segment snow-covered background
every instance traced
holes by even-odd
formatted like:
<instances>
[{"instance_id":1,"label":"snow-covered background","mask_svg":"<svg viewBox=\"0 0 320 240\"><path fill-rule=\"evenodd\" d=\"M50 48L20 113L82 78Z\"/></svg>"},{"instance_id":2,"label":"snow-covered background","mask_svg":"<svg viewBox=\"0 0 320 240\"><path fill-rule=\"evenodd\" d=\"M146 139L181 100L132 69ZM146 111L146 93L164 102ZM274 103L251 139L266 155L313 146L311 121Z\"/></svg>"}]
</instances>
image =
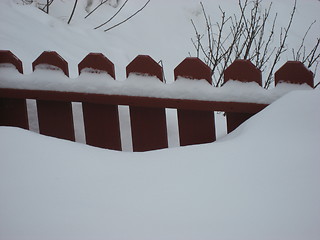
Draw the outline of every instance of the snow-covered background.
<instances>
[{"instance_id":1,"label":"snow-covered background","mask_svg":"<svg viewBox=\"0 0 320 240\"><path fill-rule=\"evenodd\" d=\"M33 6L27 5L21 6L13 3L21 0L2 0L0 4L0 27L1 31L0 45L1 49L10 49L23 61L26 74L32 72L31 64L44 50L55 50L70 63L70 77L77 76L77 64L90 52L101 52L115 64L117 78L122 81L125 77L125 68L138 54L148 54L157 61L162 60L167 81L173 82L173 69L186 57L190 55L195 56L196 52L190 39L196 37L191 22L192 18L201 33L205 33L205 21L201 11L201 6L198 0L181 0L169 1L151 0L144 10L124 24L107 32L102 31L121 21L143 6L146 0L130 0L123 9L110 23L96 31L92 29L109 19L119 8L114 8L107 4L100 7L95 13L84 19L87 14L85 8L87 0L80 0L70 25L65 25L73 8L74 1L60 0L55 0L50 9L50 16ZM287 46L288 50L283 59L279 62L278 67L288 60L292 60L291 48L299 46L304 34L311 23L319 18L318 14L320 2L316 0L298 0L296 13ZM221 15L219 6L230 15L239 13L237 0L204 0L203 3L211 17L212 22L219 22ZM277 29L287 26L289 17L293 6L294 0L273 1L272 17L278 11ZM305 43L306 47L310 49L319 37L320 20L313 25ZM262 5L266 7L270 4L271 0L263 0ZM91 9L98 4L100 0L94 0ZM275 45L279 42L279 37L275 39ZM273 24L271 18L269 24ZM42 0L37 2L47 2ZM120 0L121 4L125 0Z\"/></svg>"},{"instance_id":2,"label":"snow-covered background","mask_svg":"<svg viewBox=\"0 0 320 240\"><path fill-rule=\"evenodd\" d=\"M319 149L320 135L319 90L308 90L289 93L252 118L232 133L211 144L169 149L144 153L118 152L100 149L43 136L16 128L0 127L0 239L320 239L320 193L319 186L320 153ZM31 63L45 50L55 50L70 63L70 77L77 78L77 65L88 52L102 52L115 64L117 80L125 80L125 66L139 54L148 54L157 61L162 60L167 81L173 83L173 69L194 50L190 39L194 34L190 19L201 26L203 19L199 2L194 0L182 0L168 1L152 0L147 7L130 21L108 32L91 30L119 9L108 5L103 6L95 14L84 20L86 1L80 1L70 25L65 24L72 10L73 1L55 0L50 9L50 17L34 6L17 4L18 0L2 0L0 4L0 49L13 51L24 63L25 77L32 76ZM298 45L306 29L313 20L319 20L320 2L315 0L298 0L298 8L289 43L293 46ZM203 0L212 16L220 16L218 4L230 12L236 11L237 0ZM280 13L279 24L285 26L293 3L291 0L274 1L274 9ZM111 25L125 18L144 4L145 0L131 0ZM306 42L306 46L311 48L319 34L320 25L317 21ZM216 114L218 127L224 127L224 119ZM169 121L169 131L176 131L176 127ZM177 146L176 141L170 139L171 147ZM2 75L12 70L0 69ZM217 132L222 137L226 131ZM265 0L262 4L269 4L270 0ZM290 52L283 61L291 57ZM131 136L123 135L124 140ZM35 105L31 100L28 105ZM31 126L36 131L37 126Z\"/></svg>"}]
</instances>

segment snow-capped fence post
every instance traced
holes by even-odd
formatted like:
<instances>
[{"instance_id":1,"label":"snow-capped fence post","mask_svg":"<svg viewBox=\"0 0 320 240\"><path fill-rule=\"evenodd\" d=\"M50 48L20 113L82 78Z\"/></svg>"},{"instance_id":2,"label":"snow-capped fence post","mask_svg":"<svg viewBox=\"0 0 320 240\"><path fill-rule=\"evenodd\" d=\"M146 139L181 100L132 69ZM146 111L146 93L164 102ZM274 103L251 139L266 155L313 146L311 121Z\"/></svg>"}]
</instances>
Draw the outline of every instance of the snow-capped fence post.
<instances>
[{"instance_id":1,"label":"snow-capped fence post","mask_svg":"<svg viewBox=\"0 0 320 240\"><path fill-rule=\"evenodd\" d=\"M248 60L243 60L237 59L239 60L236 60L225 70L224 75L224 83L225 83L230 80L234 80L244 82L255 82L262 86L262 75L260 70L253 64ZM244 113L226 112L227 126L227 132L229 133L232 131L252 116L255 114L249 113Z\"/></svg>"},{"instance_id":2,"label":"snow-capped fence post","mask_svg":"<svg viewBox=\"0 0 320 240\"><path fill-rule=\"evenodd\" d=\"M103 71L107 73L114 79L115 79L115 71L114 64L106 57L101 53L89 53L78 65L78 72L80 76L82 70L86 68L90 68L94 70L99 70Z\"/></svg>"},{"instance_id":3,"label":"snow-capped fence post","mask_svg":"<svg viewBox=\"0 0 320 240\"><path fill-rule=\"evenodd\" d=\"M282 82L290 83L295 84L307 84L311 87L313 88L314 86L314 77L313 73L309 69L305 67L303 63L298 61L287 61L275 74L275 85L276 85Z\"/></svg>"},{"instance_id":4,"label":"snow-capped fence post","mask_svg":"<svg viewBox=\"0 0 320 240\"><path fill-rule=\"evenodd\" d=\"M179 132L180 145L182 146L212 142L216 140L215 129L214 111L187 110L183 109L178 109L177 111ZM174 70L174 74L175 80L179 77L194 79L195 81L198 79L204 79L208 81L208 87L212 87L211 69L204 63L198 58L188 57L181 62Z\"/></svg>"},{"instance_id":5,"label":"snow-capped fence post","mask_svg":"<svg viewBox=\"0 0 320 240\"><path fill-rule=\"evenodd\" d=\"M86 139L86 143L93 146L116 150L121 150L121 144L120 129L118 107L117 105L105 104L99 104L95 103L83 102L82 105L84 121L85 133ZM82 70L86 68L90 68L94 70L100 70L105 72L115 79L114 64L107 58L103 54L99 53L90 53L78 64L79 76ZM92 78L95 78L94 74L92 74Z\"/></svg>"},{"instance_id":6,"label":"snow-capped fence post","mask_svg":"<svg viewBox=\"0 0 320 240\"><path fill-rule=\"evenodd\" d=\"M32 64L33 71L35 71L36 66L40 65L41 64L45 64L49 65L54 66L61 69L64 73L65 75L69 77L69 75L68 62L61 57L57 52L53 51L44 51Z\"/></svg>"},{"instance_id":7,"label":"snow-capped fence post","mask_svg":"<svg viewBox=\"0 0 320 240\"><path fill-rule=\"evenodd\" d=\"M26 99L4 98L0 98L0 126L11 126L20 127L25 129L29 129L28 118L27 112ZM11 51L5 50L0 50L0 64L13 64L20 73L23 74L23 69L21 60L14 55Z\"/></svg>"},{"instance_id":8,"label":"snow-capped fence post","mask_svg":"<svg viewBox=\"0 0 320 240\"><path fill-rule=\"evenodd\" d=\"M46 135L60 138L74 141L75 137L73 121L72 108L71 102L63 99L57 101L37 100L37 108L39 125L40 133ZM33 70L35 70L38 65L42 64L46 64L60 68L65 74L65 75L69 77L68 63L56 52L43 52L32 64Z\"/></svg>"},{"instance_id":9,"label":"snow-capped fence post","mask_svg":"<svg viewBox=\"0 0 320 240\"><path fill-rule=\"evenodd\" d=\"M4 64L8 63L13 64L20 73L23 74L23 70L22 61L11 52L12 51L6 50L0 50L0 64Z\"/></svg>"},{"instance_id":10,"label":"snow-capped fence post","mask_svg":"<svg viewBox=\"0 0 320 240\"><path fill-rule=\"evenodd\" d=\"M143 151L159 149L166 148L168 147L167 130L165 108L142 107L136 106L129 106L132 138L133 151ZM143 55L138 55L126 68L126 73L128 78L130 73L144 74L152 76L156 76L161 81L163 81L163 72L161 66L156 62L149 56ZM149 99L152 101L152 98Z\"/></svg>"}]
</instances>

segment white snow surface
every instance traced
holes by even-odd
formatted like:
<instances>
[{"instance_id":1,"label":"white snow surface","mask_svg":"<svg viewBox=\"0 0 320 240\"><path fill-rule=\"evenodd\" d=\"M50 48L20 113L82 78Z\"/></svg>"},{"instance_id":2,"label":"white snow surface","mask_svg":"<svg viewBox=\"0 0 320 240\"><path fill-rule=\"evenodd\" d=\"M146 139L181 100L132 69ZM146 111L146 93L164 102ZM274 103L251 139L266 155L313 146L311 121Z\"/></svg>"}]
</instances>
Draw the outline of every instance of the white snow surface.
<instances>
[{"instance_id":1,"label":"white snow surface","mask_svg":"<svg viewBox=\"0 0 320 240\"><path fill-rule=\"evenodd\" d=\"M320 141L320 114L319 109L320 93L315 91L295 91L283 97L249 120L232 133L214 143L202 145L140 153L128 153L105 150L44 136L16 128L0 127L1 158L0 163L0 239L140 239L192 240L207 239L249 240L260 239L317 240L320 235L320 174L320 151L318 145Z\"/></svg>"},{"instance_id":2,"label":"white snow surface","mask_svg":"<svg viewBox=\"0 0 320 240\"><path fill-rule=\"evenodd\" d=\"M110 18L118 9L105 4L89 17L84 19L87 13L85 10L86 0L80 0L70 25L66 24L71 12L74 1L55 0L50 9L50 17L34 6L15 4L21 0L1 0L0 5L0 49L10 50L22 60L25 73L32 72L31 64L42 52L47 50L56 51L71 65L70 77L76 77L78 73L76 65L90 52L101 52L115 64L116 75L121 79L125 78L125 67L138 55L149 55L157 61L162 60L167 82L173 82L173 70L185 57L197 55L191 40L195 35L190 19L193 19L200 33L206 32L204 19L199 1L191 0L152 0L143 11L126 23L107 32L103 32L103 30L119 22L144 5L147 0L139 0L129 1L120 13L104 28L96 30L92 29ZM291 48L298 48L306 30L313 21L317 20L308 36L305 40L306 50L311 49L319 35L320 23L319 19L320 3L315 0L298 0L296 14L288 41L288 49L283 58L277 65L276 70L287 60L292 60ZM211 17L213 23L220 21L221 14L218 5L230 15L238 13L237 0L202 0L203 3ZM272 17L278 12L277 26L285 27L288 23L288 19L294 0L273 1ZM262 4L267 7L272 0L263 0ZM93 0L92 8L98 4L99 0ZM320 81L317 76L316 83ZM276 44L280 39L275 39ZM40 0L37 2L45 2L44 0ZM124 0L119 0L122 4Z\"/></svg>"},{"instance_id":3,"label":"white snow surface","mask_svg":"<svg viewBox=\"0 0 320 240\"><path fill-rule=\"evenodd\" d=\"M273 89L263 90L253 83L245 84L231 82L218 89L208 87L207 82L182 79L174 82L173 69L188 55L196 56L190 39L194 34L190 19L202 30L204 20L199 2L194 0L152 0L145 9L130 21L108 32L91 29L107 19L119 9L106 4L84 21L86 0L80 0L71 24L66 23L75 1L55 0L50 9L50 17L32 5L15 4L21 0L1 0L0 5L0 50L10 50L23 61L24 76L8 66L1 66L1 87L79 91L148 96L208 99L227 99L268 103L275 102L261 112L250 119L229 135L219 139L215 143L140 153L110 151L44 136L17 128L0 127L0 239L28 240L49 239L133 239L190 240L194 239L251 240L261 239L318 240L320 235L320 148L320 130L319 91L296 91L286 94L290 90L309 88L305 86L280 85ZM317 20L305 43L307 48L311 48L319 35L320 23L319 18L320 2L315 0L298 0L297 16L294 20L288 45L298 47L305 31L313 20ZM133 75L126 79L125 68L138 54L150 55L157 61L162 60L167 84L161 83L158 79ZM94 74L86 72L78 76L77 64L90 52L101 52L115 64L116 81L106 74ZM56 51L69 63L70 78L65 77L60 71L52 71L49 76L42 68L32 73L32 62L45 50ZM220 19L219 5L229 12L236 12L237 0L202 0L214 22ZM286 26L293 0L274 1L273 8L279 13L278 26ZM107 27L111 26L128 16L144 4L146 0L131 0L124 9ZM126 115L126 120L122 122L122 141L130 141L128 113L120 106L120 117ZM37 129L35 101L28 100L29 121L33 130ZM175 126L171 120L174 112L168 111L169 146L178 146L177 139L171 140ZM289 48L286 57L278 63L277 68L287 60L292 60ZM74 110L80 109L81 105L73 103ZM79 124L80 117L75 117L75 125ZM74 116L81 116L80 111L75 111ZM318 73L314 83L320 82ZM267 6L272 0L263 0ZM100 1L93 0L93 7Z\"/></svg>"},{"instance_id":4,"label":"white snow surface","mask_svg":"<svg viewBox=\"0 0 320 240\"><path fill-rule=\"evenodd\" d=\"M294 84L282 83L273 89L267 90L261 87L256 82L246 83L242 83L238 81L229 81L222 87L217 88L211 85L204 79L200 80L178 77L174 83L165 84L156 77L134 74L130 74L128 78L124 80L114 80L108 73L95 73L84 71L76 78L68 78L61 70L36 69L35 72L27 75L20 74L14 67L0 67L1 79L0 84L0 88L28 89L35 90L45 90L75 92L93 93L111 95L120 95L178 99L189 99L215 101L260 103L269 104L289 92L295 90L307 89L312 90L312 88L306 84Z\"/></svg>"}]
</instances>

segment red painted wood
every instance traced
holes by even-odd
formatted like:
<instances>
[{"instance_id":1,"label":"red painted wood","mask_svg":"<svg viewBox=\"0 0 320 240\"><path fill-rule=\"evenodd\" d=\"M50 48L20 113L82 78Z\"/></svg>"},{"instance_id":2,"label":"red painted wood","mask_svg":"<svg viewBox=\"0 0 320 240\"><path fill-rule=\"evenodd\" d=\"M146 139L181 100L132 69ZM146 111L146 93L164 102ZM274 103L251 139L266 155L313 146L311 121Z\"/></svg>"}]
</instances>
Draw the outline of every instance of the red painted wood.
<instances>
[{"instance_id":1,"label":"red painted wood","mask_svg":"<svg viewBox=\"0 0 320 240\"><path fill-rule=\"evenodd\" d=\"M159 149L168 147L166 119L165 108L153 108L137 107L129 106L130 116L132 137L133 151L145 151ZM163 81L163 72L161 66L154 61L151 57L147 56L140 55L133 60L126 68L127 76L131 73L145 74L158 77L160 81Z\"/></svg>"},{"instance_id":2,"label":"red painted wood","mask_svg":"<svg viewBox=\"0 0 320 240\"><path fill-rule=\"evenodd\" d=\"M99 53L89 53L78 65L79 76L81 74L81 70L85 68L93 68L91 69L106 71L111 77L115 79L115 73L114 64L106 57L103 54Z\"/></svg>"},{"instance_id":3,"label":"red painted wood","mask_svg":"<svg viewBox=\"0 0 320 240\"><path fill-rule=\"evenodd\" d=\"M307 68L306 68L302 62L296 61L289 61L283 65L275 74L275 83L276 85L281 82L291 83L296 84L301 84L305 83L312 87L313 89L314 85L314 76L312 72Z\"/></svg>"},{"instance_id":4,"label":"red painted wood","mask_svg":"<svg viewBox=\"0 0 320 240\"><path fill-rule=\"evenodd\" d=\"M214 111L207 111L189 110L177 109L178 122L180 145L182 146L212 142L216 140L215 130ZM174 71L175 78L176 80L179 76L196 80L199 79L205 79L209 82L208 87L212 87L211 69L198 58L191 58L189 57L184 60L176 67Z\"/></svg>"},{"instance_id":5,"label":"red painted wood","mask_svg":"<svg viewBox=\"0 0 320 240\"><path fill-rule=\"evenodd\" d=\"M255 82L262 86L262 74L260 70L253 64L248 60L238 60L240 59L236 60L225 70L224 75L224 83L225 83L230 80L234 80L242 82ZM231 112L226 112L227 128L227 132L230 133L245 121L255 114L255 113L252 114L244 112L243 113Z\"/></svg>"},{"instance_id":6,"label":"red painted wood","mask_svg":"<svg viewBox=\"0 0 320 240\"><path fill-rule=\"evenodd\" d=\"M74 127L73 122L72 107L71 102L47 101L37 100L37 105L40 133L45 135L59 138L73 141L75 140Z\"/></svg>"},{"instance_id":7,"label":"red painted wood","mask_svg":"<svg viewBox=\"0 0 320 240\"><path fill-rule=\"evenodd\" d=\"M37 100L37 107L40 133L46 135L50 136L75 141L74 127L73 122L72 107L71 102L62 100L57 101L53 101ZM32 64L34 70L37 65L42 64L46 64L58 67L64 72L66 76L69 76L68 64L58 53L54 52L50 52L46 51L41 54ZM48 75L52 70L48 69Z\"/></svg>"},{"instance_id":8,"label":"red painted wood","mask_svg":"<svg viewBox=\"0 0 320 240\"><path fill-rule=\"evenodd\" d=\"M120 129L119 120L118 105L104 104L98 104L86 102L83 101L82 105L83 111L84 122L86 139L87 144L94 146L99 147L116 150L121 150L121 144ZM113 63L101 53L90 53L80 62L78 66L79 74L81 74L81 70L85 68L90 68L94 70L101 70L107 72L111 77L115 78L115 74L114 67Z\"/></svg>"},{"instance_id":9,"label":"red painted wood","mask_svg":"<svg viewBox=\"0 0 320 240\"><path fill-rule=\"evenodd\" d=\"M231 132L239 126L244 122L254 115L255 114L249 113L240 113L228 112L227 115L227 119L226 117L227 123L227 133L229 133Z\"/></svg>"},{"instance_id":10,"label":"red painted wood","mask_svg":"<svg viewBox=\"0 0 320 240\"><path fill-rule=\"evenodd\" d=\"M208 111L204 111L182 110L178 110L178 114L179 132L180 145L183 146L197 144L208 143L212 142L216 140L215 127L214 112Z\"/></svg>"},{"instance_id":11,"label":"red painted wood","mask_svg":"<svg viewBox=\"0 0 320 240\"><path fill-rule=\"evenodd\" d=\"M255 82L262 86L262 74L260 70L252 63L248 60L245 60L237 59L227 68L226 69L224 73L224 83L225 83L230 80L234 80L242 82Z\"/></svg>"},{"instance_id":12,"label":"red painted wood","mask_svg":"<svg viewBox=\"0 0 320 240\"><path fill-rule=\"evenodd\" d=\"M33 71L34 71L36 66L40 64L46 64L58 67L59 68L65 73L65 75L69 77L69 73L68 64L57 52L53 51L45 51L32 63Z\"/></svg>"},{"instance_id":13,"label":"red painted wood","mask_svg":"<svg viewBox=\"0 0 320 240\"><path fill-rule=\"evenodd\" d=\"M161 66L149 56L147 55L138 55L135 59L130 62L126 68L127 77L128 77L130 73L147 74L145 75L155 76L161 80L162 82L163 80L163 72Z\"/></svg>"},{"instance_id":14,"label":"red painted wood","mask_svg":"<svg viewBox=\"0 0 320 240\"><path fill-rule=\"evenodd\" d=\"M29 129L28 118L27 112L26 99L19 99L14 97L17 95L14 95L10 98L4 98L0 93L0 126L9 126L20 127L25 129ZM23 74L23 69L21 60L14 55L11 51L5 50L0 50L0 63L8 63L13 64L20 73Z\"/></svg>"},{"instance_id":15,"label":"red painted wood","mask_svg":"<svg viewBox=\"0 0 320 240\"><path fill-rule=\"evenodd\" d=\"M218 111L256 113L268 106L269 104L248 103L240 102L207 101L187 99L171 99L148 97L118 95L93 94L74 92L64 92L41 90L10 89L0 89L0 96L8 98L31 99L49 100L58 101L84 102L102 104L109 103L107 104L136 106L153 108L169 108L191 110L214 111Z\"/></svg>"},{"instance_id":16,"label":"red painted wood","mask_svg":"<svg viewBox=\"0 0 320 240\"><path fill-rule=\"evenodd\" d=\"M6 50L0 50L0 63L9 63L13 64L20 73L23 74L23 68L21 60L17 57L10 51Z\"/></svg>"},{"instance_id":17,"label":"red painted wood","mask_svg":"<svg viewBox=\"0 0 320 240\"><path fill-rule=\"evenodd\" d=\"M87 103L82 103L84 120L85 131L86 139L86 143L93 146L110 149L117 150L122 150L121 145L120 128L119 121L118 106L114 105L97 104Z\"/></svg>"},{"instance_id":18,"label":"red painted wood","mask_svg":"<svg viewBox=\"0 0 320 240\"><path fill-rule=\"evenodd\" d=\"M174 70L174 75L176 80L178 76L186 78L195 79L203 79L207 80L211 85L212 83L212 76L211 69L203 62L198 58L194 57L186 57Z\"/></svg>"},{"instance_id":19,"label":"red painted wood","mask_svg":"<svg viewBox=\"0 0 320 240\"><path fill-rule=\"evenodd\" d=\"M154 108L134 107L130 107L130 116L132 137L133 151L138 152L160 149L167 148L168 146L167 134L166 117L164 108Z\"/></svg>"},{"instance_id":20,"label":"red painted wood","mask_svg":"<svg viewBox=\"0 0 320 240\"><path fill-rule=\"evenodd\" d=\"M0 98L0 126L11 126L18 127L26 129L29 129L27 110L26 101L25 99L3 98Z\"/></svg>"}]
</instances>

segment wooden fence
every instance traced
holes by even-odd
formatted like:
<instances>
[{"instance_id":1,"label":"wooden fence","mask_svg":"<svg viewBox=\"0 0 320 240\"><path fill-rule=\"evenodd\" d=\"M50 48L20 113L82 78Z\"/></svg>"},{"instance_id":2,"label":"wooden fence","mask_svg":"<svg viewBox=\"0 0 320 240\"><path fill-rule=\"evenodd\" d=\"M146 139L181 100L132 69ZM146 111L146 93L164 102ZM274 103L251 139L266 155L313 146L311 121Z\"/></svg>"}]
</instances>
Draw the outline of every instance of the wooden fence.
<instances>
[{"instance_id":1,"label":"wooden fence","mask_svg":"<svg viewBox=\"0 0 320 240\"><path fill-rule=\"evenodd\" d=\"M26 99L36 99L40 133L45 135L75 141L75 134L71 102L78 102L82 104L86 143L90 145L110 149L121 150L121 144L118 105L129 105L133 151L143 151L166 148L168 147L168 143L165 108L172 108L177 109L180 146L213 142L216 138L215 131L214 111L226 111L227 127L229 133L250 117L265 108L269 104L238 102L212 101L133 96L90 93L24 89L0 88L0 126L14 126L29 129ZM302 63L289 61L275 73L275 85L282 81L297 84L305 83L313 87L313 74ZM237 60L224 71L224 82L234 79L244 82L255 82L262 86L262 74L249 60ZM184 77L194 79L205 79L212 85L211 69L197 58L188 57L174 69L174 77ZM130 73L139 73L154 76L163 82L163 72L161 66L149 56L139 55L126 68L127 77ZM115 80L114 64L103 55L98 53L90 53L78 64L79 76L84 68L91 68L107 72ZM69 77L68 63L55 52L44 52L32 63L33 71L38 64L49 64L59 68ZM22 61L9 51L0 51L0 63L9 63L14 65L21 74L23 74Z\"/></svg>"}]
</instances>

